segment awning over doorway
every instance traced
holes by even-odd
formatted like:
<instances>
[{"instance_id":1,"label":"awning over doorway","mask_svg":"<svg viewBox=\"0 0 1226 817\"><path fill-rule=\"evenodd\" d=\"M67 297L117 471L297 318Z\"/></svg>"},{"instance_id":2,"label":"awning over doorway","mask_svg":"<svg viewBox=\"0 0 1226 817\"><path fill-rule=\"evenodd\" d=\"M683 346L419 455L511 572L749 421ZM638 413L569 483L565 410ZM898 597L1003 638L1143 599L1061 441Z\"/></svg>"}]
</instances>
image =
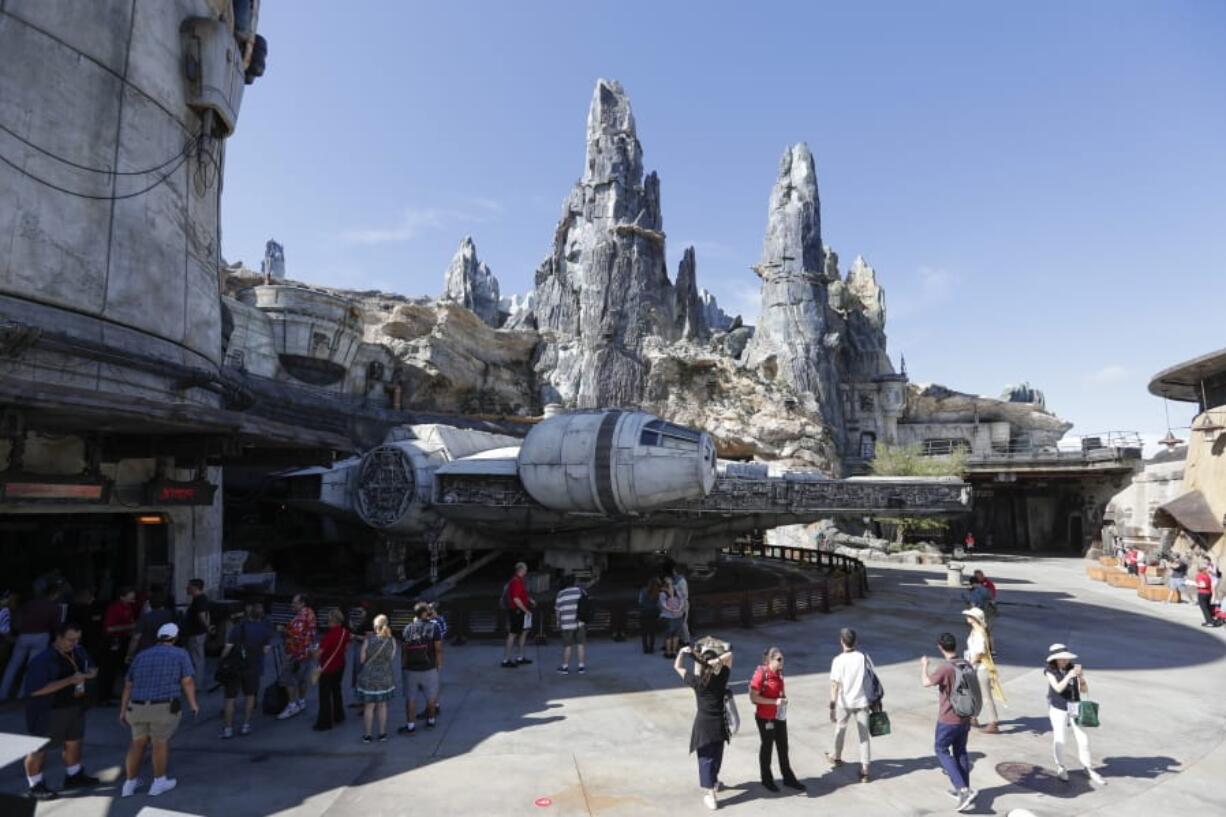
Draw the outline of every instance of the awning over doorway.
<instances>
[{"instance_id":1,"label":"awning over doorway","mask_svg":"<svg viewBox=\"0 0 1226 817\"><path fill-rule=\"evenodd\" d=\"M1194 489L1158 507L1154 513L1154 526L1167 528L1178 527L1197 533L1208 534L1223 534L1223 527L1220 520L1215 516L1201 492Z\"/></svg>"}]
</instances>

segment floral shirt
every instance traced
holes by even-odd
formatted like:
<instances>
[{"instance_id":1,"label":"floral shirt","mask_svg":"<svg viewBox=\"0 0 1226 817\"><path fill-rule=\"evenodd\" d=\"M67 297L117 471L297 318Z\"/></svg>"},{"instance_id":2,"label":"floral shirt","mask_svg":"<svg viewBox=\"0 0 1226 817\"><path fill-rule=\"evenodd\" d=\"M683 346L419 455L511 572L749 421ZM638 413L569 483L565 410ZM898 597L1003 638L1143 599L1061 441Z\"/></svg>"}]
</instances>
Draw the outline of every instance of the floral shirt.
<instances>
[{"instance_id":1,"label":"floral shirt","mask_svg":"<svg viewBox=\"0 0 1226 817\"><path fill-rule=\"evenodd\" d=\"M302 660L308 657L315 642L317 634L316 617L314 611L308 607L303 607L295 616L286 629L284 637L284 648L287 656L295 660Z\"/></svg>"}]
</instances>

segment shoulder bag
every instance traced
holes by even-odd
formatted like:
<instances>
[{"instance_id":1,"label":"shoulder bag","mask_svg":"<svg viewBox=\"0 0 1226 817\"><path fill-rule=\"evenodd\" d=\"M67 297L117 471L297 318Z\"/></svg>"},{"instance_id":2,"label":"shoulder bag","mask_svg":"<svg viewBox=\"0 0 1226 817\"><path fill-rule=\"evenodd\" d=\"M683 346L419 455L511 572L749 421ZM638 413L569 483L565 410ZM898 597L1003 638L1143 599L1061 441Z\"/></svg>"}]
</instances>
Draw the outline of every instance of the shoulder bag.
<instances>
[{"instance_id":1,"label":"shoulder bag","mask_svg":"<svg viewBox=\"0 0 1226 817\"><path fill-rule=\"evenodd\" d=\"M311 685L317 685L323 672L322 667L325 665L330 664L344 647L347 640L343 633L332 653L327 660L314 666L311 671L310 678Z\"/></svg>"}]
</instances>

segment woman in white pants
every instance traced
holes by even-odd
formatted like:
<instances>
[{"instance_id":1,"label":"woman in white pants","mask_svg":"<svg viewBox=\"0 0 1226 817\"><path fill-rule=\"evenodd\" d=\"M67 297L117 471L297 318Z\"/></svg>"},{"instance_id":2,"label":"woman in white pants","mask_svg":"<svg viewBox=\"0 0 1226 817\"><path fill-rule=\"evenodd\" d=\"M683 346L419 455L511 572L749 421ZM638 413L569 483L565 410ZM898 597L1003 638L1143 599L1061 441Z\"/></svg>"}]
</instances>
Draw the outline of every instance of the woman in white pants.
<instances>
[{"instance_id":1,"label":"woman in white pants","mask_svg":"<svg viewBox=\"0 0 1226 817\"><path fill-rule=\"evenodd\" d=\"M1054 644L1050 646L1045 675L1048 685L1049 716L1053 731L1053 753L1058 779L1068 781L1068 773L1064 763L1064 750L1067 731L1071 726L1077 745L1079 760L1091 782L1097 785L1105 785L1105 780L1093 769L1088 736L1076 722L1074 718L1082 693L1088 692L1088 686L1081 666L1074 663L1078 657L1060 644Z\"/></svg>"}]
</instances>

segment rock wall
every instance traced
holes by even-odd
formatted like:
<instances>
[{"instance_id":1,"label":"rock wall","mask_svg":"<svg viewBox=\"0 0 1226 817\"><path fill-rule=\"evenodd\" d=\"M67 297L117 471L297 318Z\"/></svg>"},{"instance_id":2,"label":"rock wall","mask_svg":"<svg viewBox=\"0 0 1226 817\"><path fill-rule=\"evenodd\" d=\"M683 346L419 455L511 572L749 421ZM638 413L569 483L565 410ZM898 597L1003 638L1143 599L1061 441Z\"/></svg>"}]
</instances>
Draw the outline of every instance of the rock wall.
<instances>
[{"instance_id":1,"label":"rock wall","mask_svg":"<svg viewBox=\"0 0 1226 817\"><path fill-rule=\"evenodd\" d=\"M457 303L469 309L486 324L496 328L502 323L503 317L500 313L501 301L498 281L485 263L478 259L474 242L470 236L465 236L445 273L443 298Z\"/></svg>"}]
</instances>

